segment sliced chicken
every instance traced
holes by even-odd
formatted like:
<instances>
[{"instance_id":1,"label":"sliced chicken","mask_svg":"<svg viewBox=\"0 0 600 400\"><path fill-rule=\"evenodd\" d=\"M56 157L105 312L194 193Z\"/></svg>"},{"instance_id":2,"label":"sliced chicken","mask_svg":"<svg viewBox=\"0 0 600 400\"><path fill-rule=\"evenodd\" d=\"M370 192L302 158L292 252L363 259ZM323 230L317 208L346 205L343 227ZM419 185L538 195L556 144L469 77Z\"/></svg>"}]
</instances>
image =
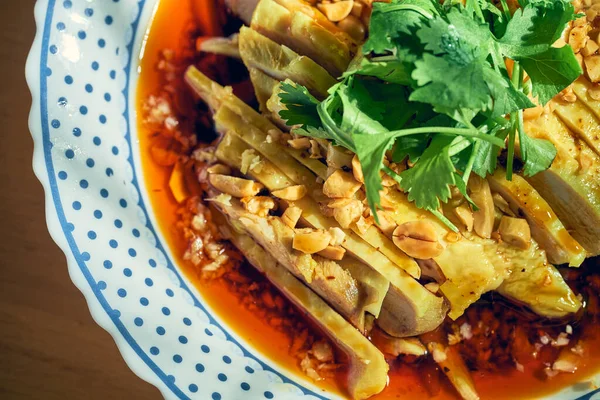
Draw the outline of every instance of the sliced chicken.
<instances>
[{"instance_id":1,"label":"sliced chicken","mask_svg":"<svg viewBox=\"0 0 600 400\"><path fill-rule=\"evenodd\" d=\"M512 182L505 179L506 171L500 167L494 174L488 177L488 181L492 190L498 193L508 202L512 212L516 215L523 215L527 220L530 226L532 235L536 242L546 251L549 261L554 264L568 264L572 266L580 266L586 256L585 250L569 233L550 206L540 195L525 179L518 175L513 175Z\"/></svg>"},{"instance_id":2,"label":"sliced chicken","mask_svg":"<svg viewBox=\"0 0 600 400\"><path fill-rule=\"evenodd\" d=\"M339 348L348 358L348 393L352 399L366 399L382 391L387 383L387 373L389 368L382 353L366 338L318 296L296 278L285 268L278 264L276 260L250 237L231 228L229 238L251 263L269 279L276 287L314 322Z\"/></svg>"},{"instance_id":3,"label":"sliced chicken","mask_svg":"<svg viewBox=\"0 0 600 400\"><path fill-rule=\"evenodd\" d=\"M371 266L374 271L351 271L353 276L359 281L379 290L385 297L377 310L374 303L365 309L378 318L378 323L388 333L395 336L413 336L435 328L443 321L446 311L444 300L432 294L400 269L380 252L349 230L343 230L345 234L342 246L356 258ZM242 152L250 147L238 137L229 131L223 138L216 151L216 156L223 162L234 168L239 168ZM302 219L305 225L324 230L329 230L338 226L334 219L323 216L314 200L306 196L293 204L302 210ZM294 184L269 160L263 159L259 170L248 171L250 175L272 190L279 187ZM382 277L386 282L381 282Z\"/></svg>"},{"instance_id":4,"label":"sliced chicken","mask_svg":"<svg viewBox=\"0 0 600 400\"><path fill-rule=\"evenodd\" d=\"M261 70L266 74L281 81L288 78L306 87L316 95L322 97L326 97L328 89L336 83L335 79L322 67L306 56L302 56L285 46L281 45L262 35L250 28L242 27L239 36L239 44L240 54L245 65L249 68L256 68Z\"/></svg>"},{"instance_id":5,"label":"sliced chicken","mask_svg":"<svg viewBox=\"0 0 600 400\"><path fill-rule=\"evenodd\" d=\"M323 67L334 77L340 76L346 69L352 57L348 44L322 26L314 19L299 11L291 11L274 0L261 0L258 5L254 14L251 25L252 29L278 43L287 46L299 54L309 57Z\"/></svg>"},{"instance_id":6,"label":"sliced chicken","mask_svg":"<svg viewBox=\"0 0 600 400\"><path fill-rule=\"evenodd\" d=\"M527 122L525 127L528 134L533 137L546 139L551 141L557 149L557 155L550 169L546 170L526 179L548 203L574 239L578 241L590 255L600 255L600 179L600 157L584 142L580 140L571 132L567 128L554 113L547 113L534 120Z\"/></svg>"},{"instance_id":7,"label":"sliced chicken","mask_svg":"<svg viewBox=\"0 0 600 400\"><path fill-rule=\"evenodd\" d=\"M293 274L303 281L359 329L364 331L364 322L365 304L369 296L348 271L344 269L336 262L315 255L305 254L293 249L294 231L286 225L277 217L261 217L243 209L238 200L231 200L231 206L216 203L216 207L229 218L237 229L241 230L250 236Z\"/></svg>"}]
</instances>

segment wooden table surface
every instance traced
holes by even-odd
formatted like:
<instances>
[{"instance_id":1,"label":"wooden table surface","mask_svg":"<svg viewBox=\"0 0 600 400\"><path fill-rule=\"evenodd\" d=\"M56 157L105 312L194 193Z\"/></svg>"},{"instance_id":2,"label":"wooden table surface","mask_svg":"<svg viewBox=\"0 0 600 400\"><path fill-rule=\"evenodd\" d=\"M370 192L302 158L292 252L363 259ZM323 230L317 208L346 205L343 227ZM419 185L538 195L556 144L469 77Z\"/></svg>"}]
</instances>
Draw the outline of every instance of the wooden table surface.
<instances>
[{"instance_id":1,"label":"wooden table surface","mask_svg":"<svg viewBox=\"0 0 600 400\"><path fill-rule=\"evenodd\" d=\"M2 133L0 146L0 399L160 399L158 390L140 379L131 372L121 357L111 337L91 319L84 296L74 287L68 275L65 257L51 239L46 228L42 187L33 174L31 164L33 145L28 129L27 122L31 99L24 77L25 61L35 33L33 14L34 0L0 0L0 129Z\"/></svg>"}]
</instances>

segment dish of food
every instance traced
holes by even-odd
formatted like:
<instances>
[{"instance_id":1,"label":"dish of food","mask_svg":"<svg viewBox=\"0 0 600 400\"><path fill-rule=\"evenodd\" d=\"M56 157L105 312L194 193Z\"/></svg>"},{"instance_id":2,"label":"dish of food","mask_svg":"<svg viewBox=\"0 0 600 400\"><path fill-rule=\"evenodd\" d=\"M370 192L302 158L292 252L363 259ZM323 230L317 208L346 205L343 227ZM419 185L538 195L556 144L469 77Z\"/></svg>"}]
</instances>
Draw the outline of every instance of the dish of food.
<instances>
[{"instance_id":1,"label":"dish of food","mask_svg":"<svg viewBox=\"0 0 600 400\"><path fill-rule=\"evenodd\" d=\"M36 144L34 164L49 198L49 229L67 255L74 280L86 295L93 314L114 337L134 371L160 388L167 398L277 398L424 399L593 398L600 362L599 303L600 205L600 54L600 3L557 1L516 2L401 0L386 1L222 0L92 3L39 1L35 13L40 28L28 64L28 79L34 98L30 125Z\"/></svg>"}]
</instances>

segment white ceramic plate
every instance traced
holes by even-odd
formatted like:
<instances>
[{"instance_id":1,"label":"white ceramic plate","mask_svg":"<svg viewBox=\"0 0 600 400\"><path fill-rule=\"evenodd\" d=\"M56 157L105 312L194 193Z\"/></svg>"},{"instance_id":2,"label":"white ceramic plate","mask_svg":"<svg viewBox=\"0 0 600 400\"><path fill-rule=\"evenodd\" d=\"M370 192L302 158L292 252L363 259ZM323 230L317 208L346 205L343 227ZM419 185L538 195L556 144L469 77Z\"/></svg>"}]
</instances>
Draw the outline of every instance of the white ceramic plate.
<instances>
[{"instance_id":1,"label":"white ceramic plate","mask_svg":"<svg viewBox=\"0 0 600 400\"><path fill-rule=\"evenodd\" d=\"M166 398L231 399L310 399L331 397L307 381L275 365L252 348L246 341L227 328L206 305L201 295L178 270L161 233L154 228L156 224L141 176L139 147L136 138L136 111L134 105L137 81L137 63L145 31L158 0L38 0L34 11L38 30L27 62L26 73L33 100L29 123L35 146L33 162L35 172L45 189L47 221L50 234L66 255L72 280L85 296L94 319L112 335L129 367L143 379L158 387ZM582 384L568 389L552 398L588 400L600 397L588 392L590 386Z\"/></svg>"}]
</instances>

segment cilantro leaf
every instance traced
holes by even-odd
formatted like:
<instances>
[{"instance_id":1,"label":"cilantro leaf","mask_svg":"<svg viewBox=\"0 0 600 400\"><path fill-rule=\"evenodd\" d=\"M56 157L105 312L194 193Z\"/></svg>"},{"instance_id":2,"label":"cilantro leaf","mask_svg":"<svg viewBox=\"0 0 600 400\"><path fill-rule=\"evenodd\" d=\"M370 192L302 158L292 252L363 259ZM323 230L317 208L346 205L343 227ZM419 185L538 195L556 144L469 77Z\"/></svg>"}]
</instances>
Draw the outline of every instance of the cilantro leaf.
<instances>
[{"instance_id":1,"label":"cilantro leaf","mask_svg":"<svg viewBox=\"0 0 600 400\"><path fill-rule=\"evenodd\" d=\"M456 184L455 168L450 155L450 147L452 143L456 138L444 135L436 135L415 165L401 173L401 187L408 192L408 197L409 201L414 201L418 208L430 210L438 210L440 206L440 201L445 202L451 197L451 193L450 186Z\"/></svg>"},{"instance_id":2,"label":"cilantro leaf","mask_svg":"<svg viewBox=\"0 0 600 400\"><path fill-rule=\"evenodd\" d=\"M556 157L557 151L553 144L548 140L537 138L532 138L524 132L523 125L521 122L518 126L519 140L519 146L522 160L524 161L524 175L530 177L549 168ZM522 123L522 112L520 112L519 117Z\"/></svg>"},{"instance_id":3,"label":"cilantro leaf","mask_svg":"<svg viewBox=\"0 0 600 400\"><path fill-rule=\"evenodd\" d=\"M559 39L567 24L573 17L574 7L570 2L559 0L553 1L543 1L531 2L521 9L516 10L512 18L508 23L505 33L499 42L504 53L512 57L520 57L544 52L555 42Z\"/></svg>"},{"instance_id":4,"label":"cilantro leaf","mask_svg":"<svg viewBox=\"0 0 600 400\"><path fill-rule=\"evenodd\" d=\"M417 161L423 153L427 147L431 138L431 134L424 134L426 135L410 136L406 136L397 138L394 145L392 156L392 160L397 163L402 161L407 157L413 163Z\"/></svg>"},{"instance_id":5,"label":"cilantro leaf","mask_svg":"<svg viewBox=\"0 0 600 400\"><path fill-rule=\"evenodd\" d=\"M444 18L438 16L428 22L417 32L417 36L425 46L425 50L431 51L435 54L447 54L456 58L458 64L463 60L479 59L488 55L492 41L492 37L488 25L477 23L464 9L453 7Z\"/></svg>"},{"instance_id":6,"label":"cilantro leaf","mask_svg":"<svg viewBox=\"0 0 600 400\"><path fill-rule=\"evenodd\" d=\"M515 58L515 60L519 61L531 79L534 96L538 96L540 104L545 104L561 91L569 85L583 73L580 65L575 56L571 47L567 45L561 48L550 48L542 53L534 55Z\"/></svg>"},{"instance_id":7,"label":"cilantro leaf","mask_svg":"<svg viewBox=\"0 0 600 400\"><path fill-rule=\"evenodd\" d=\"M280 117L290 126L297 125L302 125L317 128L322 126L322 124L317 109L319 102L315 97L311 95L306 87L290 83L288 80L280 84L280 88L279 97L282 103L287 107L279 112Z\"/></svg>"},{"instance_id":8,"label":"cilantro leaf","mask_svg":"<svg viewBox=\"0 0 600 400\"><path fill-rule=\"evenodd\" d=\"M484 71L486 81L493 99L493 104L491 114L491 118L499 117L516 111L521 109L525 109L535 107L535 105L522 91L517 91L507 78L502 76L490 69Z\"/></svg>"},{"instance_id":9,"label":"cilantro leaf","mask_svg":"<svg viewBox=\"0 0 600 400\"><path fill-rule=\"evenodd\" d=\"M400 40L400 38L410 38L426 19L432 18L436 11L434 3L428 0L394 0L389 3L381 2L374 2L369 29L369 37L363 46L363 53L385 54L400 49L408 50L407 46L416 42L409 40Z\"/></svg>"},{"instance_id":10,"label":"cilantro leaf","mask_svg":"<svg viewBox=\"0 0 600 400\"><path fill-rule=\"evenodd\" d=\"M435 110L439 112L451 114L448 110L466 109L479 110L485 110L491 102L491 96L484 75L484 69L490 68L481 62L477 62L473 59L462 64L457 63L454 58L447 55L438 57L425 53L422 60L415 62L416 68L412 75L419 86L408 98L412 101L417 101L433 105Z\"/></svg>"},{"instance_id":11,"label":"cilantro leaf","mask_svg":"<svg viewBox=\"0 0 600 400\"><path fill-rule=\"evenodd\" d=\"M350 66L350 68L344 73L343 77L347 77L351 75L359 75L375 77L387 82L405 85L409 85L412 83L411 74L413 68L411 64L397 60L395 57L387 61L386 60L378 61L372 61L366 58L361 58L359 63ZM385 59L383 56L379 59Z\"/></svg>"}]
</instances>

